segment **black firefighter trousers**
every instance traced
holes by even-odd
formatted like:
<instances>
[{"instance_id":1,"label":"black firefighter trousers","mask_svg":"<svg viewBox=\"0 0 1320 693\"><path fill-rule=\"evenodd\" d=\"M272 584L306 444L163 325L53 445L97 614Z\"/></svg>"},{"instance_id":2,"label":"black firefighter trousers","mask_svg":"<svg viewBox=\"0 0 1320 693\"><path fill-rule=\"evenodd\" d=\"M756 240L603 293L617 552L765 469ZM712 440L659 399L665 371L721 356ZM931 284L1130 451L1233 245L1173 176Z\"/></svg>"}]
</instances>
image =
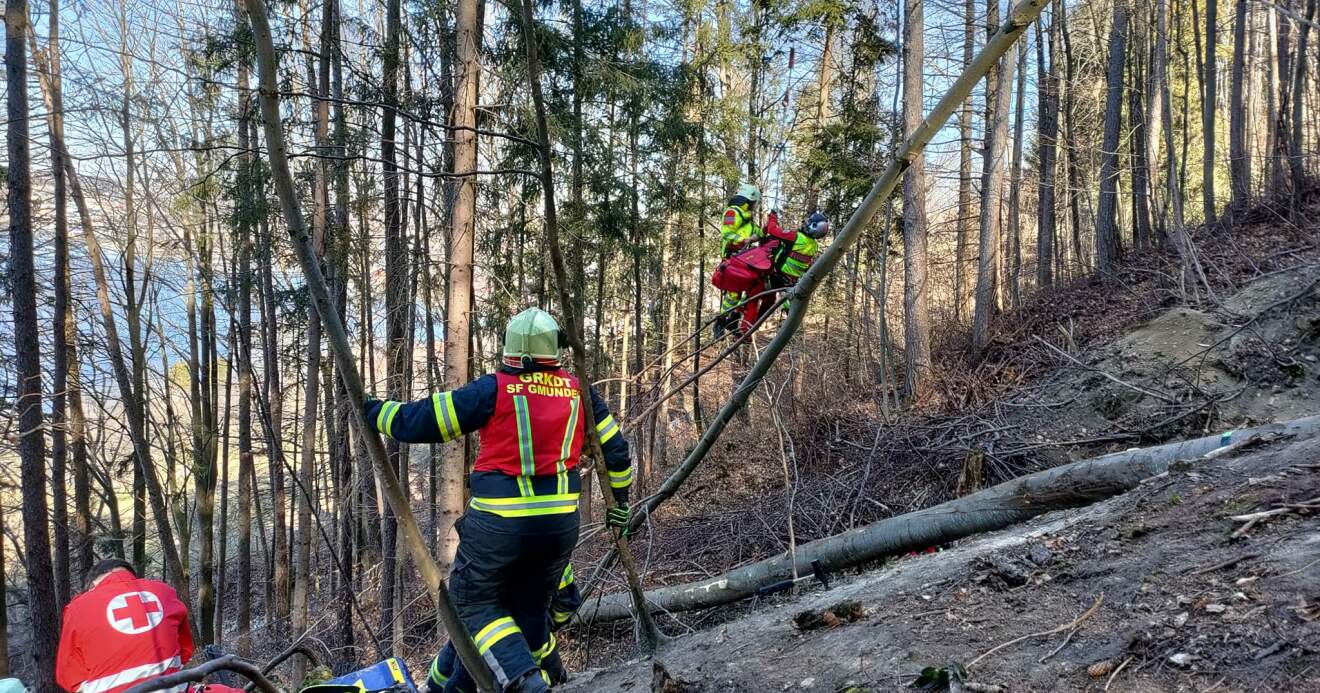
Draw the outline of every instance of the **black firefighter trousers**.
<instances>
[{"instance_id":1,"label":"black firefighter trousers","mask_svg":"<svg viewBox=\"0 0 1320 693\"><path fill-rule=\"evenodd\" d=\"M477 645L477 649L494 674L499 688L505 689L539 667L552 642L547 614L549 605L580 534L578 512L528 517L507 518L469 508L456 525L460 540L448 587L459 615ZM472 693L476 686L460 662L455 662L453 672L443 684L443 693ZM440 681L433 674L430 681L432 692Z\"/></svg>"}]
</instances>

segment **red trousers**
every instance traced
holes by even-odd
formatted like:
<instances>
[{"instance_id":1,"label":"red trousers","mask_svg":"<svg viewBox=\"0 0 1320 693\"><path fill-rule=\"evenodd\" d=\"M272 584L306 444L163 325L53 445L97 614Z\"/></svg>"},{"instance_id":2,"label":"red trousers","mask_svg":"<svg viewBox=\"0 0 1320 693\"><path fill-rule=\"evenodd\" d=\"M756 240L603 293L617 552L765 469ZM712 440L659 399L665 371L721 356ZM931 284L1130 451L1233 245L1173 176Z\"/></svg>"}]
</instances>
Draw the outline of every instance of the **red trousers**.
<instances>
[{"instance_id":1,"label":"red trousers","mask_svg":"<svg viewBox=\"0 0 1320 693\"><path fill-rule=\"evenodd\" d=\"M737 309L740 316L739 332L746 334L763 314L770 309L780 294L776 293L770 293L749 301ZM790 287L794 282L777 273L772 273L761 279L752 287L745 292L744 296L748 299L770 289Z\"/></svg>"}]
</instances>

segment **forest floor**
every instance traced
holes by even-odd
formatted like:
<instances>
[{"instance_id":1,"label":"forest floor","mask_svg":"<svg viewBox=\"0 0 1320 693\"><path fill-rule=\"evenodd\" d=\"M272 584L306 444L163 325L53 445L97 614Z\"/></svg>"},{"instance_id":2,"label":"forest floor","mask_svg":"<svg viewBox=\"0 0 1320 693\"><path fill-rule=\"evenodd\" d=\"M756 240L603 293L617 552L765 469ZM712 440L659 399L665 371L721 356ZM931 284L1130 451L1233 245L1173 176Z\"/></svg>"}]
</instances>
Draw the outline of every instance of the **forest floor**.
<instances>
[{"instance_id":1,"label":"forest floor","mask_svg":"<svg viewBox=\"0 0 1320 693\"><path fill-rule=\"evenodd\" d=\"M786 484L782 450L755 406L748 426L734 427L684 490L633 543L653 586L707 577L787 549L790 511L798 543L937 503L1013 477L1084 457L1320 412L1320 228L1297 228L1264 206L1223 227L1197 229L1194 236L1215 296L1185 302L1168 253L1146 253L1105 279L1083 279L1046 291L1021 310L1002 316L988 357L974 364L943 339L937 403L914 415L879 417L872 398L810 389L780 409L793 436L793 484ZM1249 690L1266 681L1283 688L1320 690L1315 617L1318 591L1294 591L1320 575L1310 567L1287 578L1277 577L1320 555L1314 521L1291 518L1266 530L1296 529L1263 549L1248 540L1225 540L1233 525L1225 518L1318 488L1315 469L1288 467L1317 463L1317 443L1279 443L1229 464L1161 481L1159 498L1147 487L1100 506L1054 516L867 575L824 593L767 609L746 603L665 619L669 632L690 632L657 659L675 678L692 684L659 690L778 690L787 686L841 691L849 681L881 691L905 686L922 666L967 660L998 642L1072 620L1105 591L1105 602L1064 651L1048 666L1035 663L1037 640L1005 649L975 668L978 679L1007 685L1006 690L1086 689L1094 685L1083 670L1099 661L1131 658L1114 690L1202 690L1226 676L1220 690ZM630 623L577 627L563 640L577 669L605 669L578 690L646 690L652 683L651 663L619 664L636 654ZM857 623L810 635L795 631L792 615L850 599L860 600L867 615ZM1260 553L1240 563L1258 576L1222 597L1214 574L1184 575L1221 558ZM1006 562L1023 565L1028 580L1012 589L993 589L981 566ZM1045 565L1022 564L1014 556L1046 544L1051 557ZM1188 614L1172 632L1160 620L1168 600ZM1205 618L1200 600L1208 596L1227 609ZM1310 195L1309 218L1320 219L1320 194ZM1118 536L1121 527L1140 525L1139 536Z\"/></svg>"},{"instance_id":2,"label":"forest floor","mask_svg":"<svg viewBox=\"0 0 1320 693\"><path fill-rule=\"evenodd\" d=\"M812 586L797 598L776 598L743 616L681 637L655 656L577 675L566 691L662 691L666 693L801 690L853 692L895 690L909 685L924 667L970 662L996 646L1024 637L969 666L970 680L1006 691L1181 691L1320 690L1320 518L1303 510L1281 514L1236 536L1244 524L1231 516L1312 501L1320 487L1320 438L1275 441L1244 452L1232 460L1191 461L1129 493L1089 507L1046 515L1016 527L956 543L941 552L894 560L879 570L847 578L827 590ZM831 625L805 629L798 625L829 609L838 615ZM1075 627L1067 627L1098 603L1098 608Z\"/></svg>"}]
</instances>

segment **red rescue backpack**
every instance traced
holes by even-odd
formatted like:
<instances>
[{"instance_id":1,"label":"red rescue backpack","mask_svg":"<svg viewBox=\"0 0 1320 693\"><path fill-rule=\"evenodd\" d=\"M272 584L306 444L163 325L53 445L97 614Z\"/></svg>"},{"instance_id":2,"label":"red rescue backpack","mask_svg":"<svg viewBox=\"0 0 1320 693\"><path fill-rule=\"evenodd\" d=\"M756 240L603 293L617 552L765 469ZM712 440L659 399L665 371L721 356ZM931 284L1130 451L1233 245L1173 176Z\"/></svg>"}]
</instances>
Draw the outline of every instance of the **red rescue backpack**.
<instances>
[{"instance_id":1,"label":"red rescue backpack","mask_svg":"<svg viewBox=\"0 0 1320 693\"><path fill-rule=\"evenodd\" d=\"M752 288L764 276L770 272L778 242L772 242L744 250L723 260L711 275L711 283L715 288L728 292L743 292Z\"/></svg>"}]
</instances>

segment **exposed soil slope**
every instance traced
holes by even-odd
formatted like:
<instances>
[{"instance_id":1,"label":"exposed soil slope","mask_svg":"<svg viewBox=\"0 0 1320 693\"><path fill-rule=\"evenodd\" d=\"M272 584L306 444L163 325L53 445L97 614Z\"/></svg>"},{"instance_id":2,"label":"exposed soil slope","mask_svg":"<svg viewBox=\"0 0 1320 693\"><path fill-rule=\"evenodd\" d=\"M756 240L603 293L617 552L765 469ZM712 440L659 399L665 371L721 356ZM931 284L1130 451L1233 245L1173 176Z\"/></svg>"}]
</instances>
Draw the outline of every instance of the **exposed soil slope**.
<instances>
[{"instance_id":1,"label":"exposed soil slope","mask_svg":"<svg viewBox=\"0 0 1320 693\"><path fill-rule=\"evenodd\" d=\"M1320 690L1320 520L1304 504L1320 496L1320 438L1273 441L1245 449L1235 459L1193 460L1123 496L1080 510L1052 514L1011 529L960 542L938 554L900 559L877 571L850 578L827 591L815 586L797 598L782 598L741 617L680 638L653 659L635 660L607 670L579 674L566 691L888 691L908 686L922 667L968 662L1000 644L1070 623L1098 601L1102 602L1069 638L1069 629L1006 646L971 666L972 681L1008 691L1104 690L1141 691ZM1245 524L1232 516L1285 507L1290 509L1233 536ZM803 631L794 620L820 621L821 611L851 600L821 627Z\"/></svg>"}]
</instances>

